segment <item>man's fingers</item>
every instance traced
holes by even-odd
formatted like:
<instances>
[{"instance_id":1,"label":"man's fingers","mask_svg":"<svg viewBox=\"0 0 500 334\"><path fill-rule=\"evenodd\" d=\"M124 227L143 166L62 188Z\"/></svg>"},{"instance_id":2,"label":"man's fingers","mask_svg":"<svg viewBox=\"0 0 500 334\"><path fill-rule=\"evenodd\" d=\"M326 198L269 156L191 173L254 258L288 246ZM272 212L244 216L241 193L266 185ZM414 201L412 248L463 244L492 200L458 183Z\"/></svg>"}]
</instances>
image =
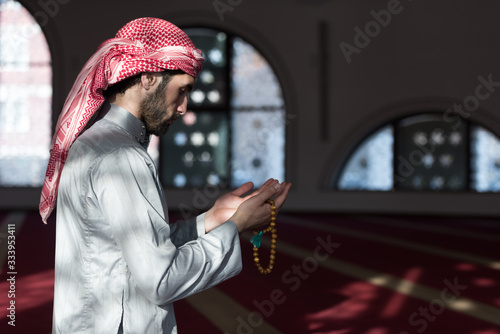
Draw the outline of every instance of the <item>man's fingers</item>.
<instances>
[{"instance_id":1,"label":"man's fingers","mask_svg":"<svg viewBox=\"0 0 500 334\"><path fill-rule=\"evenodd\" d=\"M278 182L277 180L270 178L272 179L268 179L260 188L264 187L273 183Z\"/></svg>"},{"instance_id":2,"label":"man's fingers","mask_svg":"<svg viewBox=\"0 0 500 334\"><path fill-rule=\"evenodd\" d=\"M255 190L255 191L248 195L244 198L246 200L259 194L267 187L273 184L278 183L278 181L273 179L268 179L263 185L258 188L260 189Z\"/></svg>"},{"instance_id":3,"label":"man's fingers","mask_svg":"<svg viewBox=\"0 0 500 334\"><path fill-rule=\"evenodd\" d=\"M253 187L253 183L251 182L247 182L236 189L231 193L236 196L241 196L252 189Z\"/></svg>"},{"instance_id":4,"label":"man's fingers","mask_svg":"<svg viewBox=\"0 0 500 334\"><path fill-rule=\"evenodd\" d=\"M264 202L271 198L272 197L277 194L280 189L281 185L280 184L276 182L277 183L273 183L262 190L259 194L255 196L260 201Z\"/></svg>"},{"instance_id":5,"label":"man's fingers","mask_svg":"<svg viewBox=\"0 0 500 334\"><path fill-rule=\"evenodd\" d=\"M289 183L283 182L281 185L280 191L278 192L274 201L277 208L279 210L284 203L288 195L288 193L292 185L293 184Z\"/></svg>"}]
</instances>

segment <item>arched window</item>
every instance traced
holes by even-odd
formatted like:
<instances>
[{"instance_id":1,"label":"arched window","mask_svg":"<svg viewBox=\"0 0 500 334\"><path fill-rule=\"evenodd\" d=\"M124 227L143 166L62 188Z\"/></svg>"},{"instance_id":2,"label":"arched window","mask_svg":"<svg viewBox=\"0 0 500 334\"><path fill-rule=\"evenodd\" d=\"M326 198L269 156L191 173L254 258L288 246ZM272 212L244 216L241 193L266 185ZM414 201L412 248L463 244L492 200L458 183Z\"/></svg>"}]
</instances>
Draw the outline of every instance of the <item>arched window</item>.
<instances>
[{"instance_id":1,"label":"arched window","mask_svg":"<svg viewBox=\"0 0 500 334\"><path fill-rule=\"evenodd\" d=\"M500 192L500 139L495 135L483 127L478 125L472 125L471 128L471 174L471 188L476 191L481 192Z\"/></svg>"},{"instance_id":2,"label":"arched window","mask_svg":"<svg viewBox=\"0 0 500 334\"><path fill-rule=\"evenodd\" d=\"M360 144L356 150L351 155L344 167L338 182L338 188L344 190L391 190L393 186L393 128L390 124L379 129Z\"/></svg>"},{"instance_id":3,"label":"arched window","mask_svg":"<svg viewBox=\"0 0 500 334\"><path fill-rule=\"evenodd\" d=\"M0 0L0 187L38 187L42 185L49 156L49 148L51 137L52 70L51 63L51 58L47 42L40 27L32 16L19 2L11 0Z\"/></svg>"},{"instance_id":4,"label":"arched window","mask_svg":"<svg viewBox=\"0 0 500 334\"><path fill-rule=\"evenodd\" d=\"M185 30L198 48L203 51L205 58L204 66L191 93L187 113L173 125L167 134L161 138L159 164L160 176L163 184L169 187L179 188L205 186L236 187L247 181L251 180L258 186L270 177L283 180L285 175L285 108L281 88L273 69L263 56L251 45L243 39L221 31L205 28L189 28Z\"/></svg>"},{"instance_id":5,"label":"arched window","mask_svg":"<svg viewBox=\"0 0 500 334\"><path fill-rule=\"evenodd\" d=\"M332 187L341 190L369 190L382 191L395 190L418 191L455 191L500 192L500 140L493 133L481 126L457 116L450 118L441 113L424 113L403 118L385 125L364 140L351 154L343 166L337 179L333 180Z\"/></svg>"}]
</instances>

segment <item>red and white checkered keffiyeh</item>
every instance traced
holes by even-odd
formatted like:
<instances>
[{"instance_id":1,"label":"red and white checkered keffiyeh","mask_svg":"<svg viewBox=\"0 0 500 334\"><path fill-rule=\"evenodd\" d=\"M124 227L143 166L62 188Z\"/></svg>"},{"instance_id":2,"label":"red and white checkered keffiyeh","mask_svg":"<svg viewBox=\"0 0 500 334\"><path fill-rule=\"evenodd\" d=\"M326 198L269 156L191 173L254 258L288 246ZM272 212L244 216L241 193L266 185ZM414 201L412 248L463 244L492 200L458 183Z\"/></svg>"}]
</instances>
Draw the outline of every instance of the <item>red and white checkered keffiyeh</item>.
<instances>
[{"instance_id":1,"label":"red and white checkered keffiyeh","mask_svg":"<svg viewBox=\"0 0 500 334\"><path fill-rule=\"evenodd\" d=\"M172 23L156 18L141 18L130 22L120 29L114 38L106 41L100 45L97 51L87 62L78 76L66 100L58 121L51 145L50 156L40 201L40 213L45 224L54 208L60 176L70 147L87 124L89 120L99 109L104 101L102 92L109 86L142 72L160 72L166 70L181 70L195 78L203 66L203 59L201 51L196 48L190 38L180 29Z\"/></svg>"}]
</instances>

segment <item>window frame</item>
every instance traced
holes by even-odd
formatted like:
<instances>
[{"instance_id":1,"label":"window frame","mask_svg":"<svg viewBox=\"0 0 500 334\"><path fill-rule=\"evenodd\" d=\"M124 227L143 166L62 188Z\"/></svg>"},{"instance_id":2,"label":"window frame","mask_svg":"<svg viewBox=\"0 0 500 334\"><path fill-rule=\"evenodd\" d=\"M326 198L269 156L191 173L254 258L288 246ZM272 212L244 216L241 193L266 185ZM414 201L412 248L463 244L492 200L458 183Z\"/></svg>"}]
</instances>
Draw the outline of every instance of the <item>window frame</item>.
<instances>
[{"instance_id":1,"label":"window frame","mask_svg":"<svg viewBox=\"0 0 500 334\"><path fill-rule=\"evenodd\" d=\"M210 112L223 113L227 115L229 132L227 162L228 162L227 171L228 179L225 186L215 186L218 188L225 190L235 189L232 185L233 171L233 157L231 145L233 141L232 128L231 124L234 110L243 111L274 111L278 108L270 106L256 107L233 107L231 104L233 93L231 86L231 70L233 55L233 44L235 40L239 38L253 47L259 55L263 57L271 69L276 79L281 90L283 105L279 110L283 110L285 119L284 130L284 146L283 151L284 157L284 161L283 165L285 178L289 175L288 167L289 155L288 145L289 133L286 120L288 108L286 91L278 71L267 54L262 51L261 48L254 43L245 36L227 29L207 24L187 24L183 25L179 25L183 30L189 32L189 29L206 29L226 34L225 48L226 48L227 59L226 69L224 77L225 81L225 88L227 93L224 102L224 107L205 107L188 104L188 110L195 113L200 112ZM200 187L187 186L180 188L165 184L162 180L162 185L165 190L169 192L175 191L194 190ZM160 140L159 151L160 157L168 148L163 140ZM160 158L160 166L158 166L159 174L161 181L163 178L162 174L164 172L161 166L161 156ZM202 186L206 189L207 185ZM172 128L170 131L176 130Z\"/></svg>"},{"instance_id":2,"label":"window frame","mask_svg":"<svg viewBox=\"0 0 500 334\"><path fill-rule=\"evenodd\" d=\"M433 114L441 115L443 120L446 114L446 110L434 108L435 109L426 109L404 114L382 123L374 127L351 147L340 164L335 170L331 178L329 189L337 192L346 193L352 192L355 193L385 193L389 192L406 193L418 193L427 194L431 193L450 194L466 193L473 194L499 194L500 191L477 191L472 188L473 179L472 174L473 169L471 130L475 125L483 128L500 140L500 136L496 133L488 126L477 120L469 118L466 119L457 115L461 121L465 123L465 137L462 139L465 140L465 158L467 162L465 165L466 184L465 189L456 191L448 189L442 190L436 190L426 189L422 190L412 189L403 189L397 187L397 176L396 171L399 166L399 162L397 158L398 147L402 143L397 139L400 134L400 127L397 125L402 121L413 116ZM393 185L391 190L348 189L341 189L339 184L346 167L351 158L360 146L375 133L388 125L392 127L393 133L393 145L392 149L393 171Z\"/></svg>"}]
</instances>

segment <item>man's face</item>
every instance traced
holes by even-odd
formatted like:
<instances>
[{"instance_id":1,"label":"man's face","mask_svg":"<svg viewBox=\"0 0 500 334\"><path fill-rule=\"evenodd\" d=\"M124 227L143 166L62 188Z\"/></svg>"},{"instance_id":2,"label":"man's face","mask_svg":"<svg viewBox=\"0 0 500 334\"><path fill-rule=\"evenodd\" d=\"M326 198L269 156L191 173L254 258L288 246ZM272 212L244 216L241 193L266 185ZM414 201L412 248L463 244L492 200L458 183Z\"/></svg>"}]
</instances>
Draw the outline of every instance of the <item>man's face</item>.
<instances>
[{"instance_id":1,"label":"man's face","mask_svg":"<svg viewBox=\"0 0 500 334\"><path fill-rule=\"evenodd\" d=\"M175 119L185 114L187 108L188 94L192 89L195 79L191 76L187 74L178 74L173 76L168 83L164 82L165 78L161 78L156 90L141 101L140 108L142 119L146 126L148 132L158 136L165 134L169 127Z\"/></svg>"}]
</instances>

